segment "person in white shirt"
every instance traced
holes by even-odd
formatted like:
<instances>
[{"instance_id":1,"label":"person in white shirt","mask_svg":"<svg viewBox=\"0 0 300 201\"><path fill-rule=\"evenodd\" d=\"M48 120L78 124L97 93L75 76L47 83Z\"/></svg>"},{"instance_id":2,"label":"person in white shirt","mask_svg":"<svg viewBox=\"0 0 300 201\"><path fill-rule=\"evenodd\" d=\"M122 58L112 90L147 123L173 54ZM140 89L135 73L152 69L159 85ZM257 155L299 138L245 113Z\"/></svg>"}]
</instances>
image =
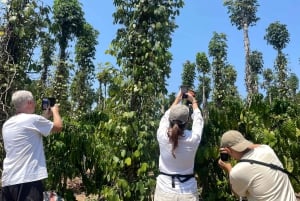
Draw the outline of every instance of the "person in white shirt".
<instances>
[{"instance_id":1,"label":"person in white shirt","mask_svg":"<svg viewBox=\"0 0 300 201\"><path fill-rule=\"evenodd\" d=\"M154 201L195 201L199 200L197 185L197 181L194 177L194 161L197 149L201 140L204 124L202 115L193 93L189 92L186 93L187 99L191 104L194 113L191 115L192 121L192 130L187 130L186 126L190 118L190 114L189 107L181 103L183 94L180 91L171 107L167 110L161 119L157 133L157 139L159 143L160 152L159 161L159 169L160 173L156 180L156 186L154 198Z\"/></svg>"},{"instance_id":2,"label":"person in white shirt","mask_svg":"<svg viewBox=\"0 0 300 201\"><path fill-rule=\"evenodd\" d=\"M270 146L262 144L255 144L245 139L243 135L239 131L233 130L229 130L222 135L220 152L229 154L234 159L238 161L238 162L233 168L229 160L224 162L221 158L218 162L221 168L229 174L229 179L232 191L238 197L247 198L248 201L296 201L294 190L287 174L282 171L261 164L272 164L282 168L284 167L273 150ZM252 160L252 162L248 162L247 160ZM258 164L254 162L258 160Z\"/></svg>"},{"instance_id":3,"label":"person in white shirt","mask_svg":"<svg viewBox=\"0 0 300 201\"><path fill-rule=\"evenodd\" d=\"M59 107L58 103L44 111L44 116L34 114L36 105L32 94L30 91L20 90L13 93L11 102L15 110L15 115L9 118L4 124L2 128L2 133L5 152L6 154L3 162L2 185L1 195L3 201L23 201L28 200L43 201L43 193L44 189L42 180L48 177L42 138L47 136L52 132L61 132L63 125L59 112ZM53 121L47 120L53 115Z\"/></svg>"}]
</instances>

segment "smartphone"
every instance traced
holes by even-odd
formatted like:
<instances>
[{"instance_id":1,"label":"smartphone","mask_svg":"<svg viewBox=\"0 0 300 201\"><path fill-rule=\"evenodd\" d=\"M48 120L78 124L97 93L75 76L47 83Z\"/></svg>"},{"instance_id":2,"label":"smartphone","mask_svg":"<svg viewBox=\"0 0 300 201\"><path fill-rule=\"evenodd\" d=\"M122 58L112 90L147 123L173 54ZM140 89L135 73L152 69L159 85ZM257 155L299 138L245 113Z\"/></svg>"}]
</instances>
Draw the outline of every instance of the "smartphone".
<instances>
[{"instance_id":1,"label":"smartphone","mask_svg":"<svg viewBox=\"0 0 300 201\"><path fill-rule=\"evenodd\" d=\"M182 94L182 98L187 98L186 92L187 94L188 90L188 86L182 85L181 87L181 91L183 95Z\"/></svg>"},{"instance_id":2,"label":"smartphone","mask_svg":"<svg viewBox=\"0 0 300 201\"><path fill-rule=\"evenodd\" d=\"M56 99L52 97L48 98L43 98L42 101L42 106L41 104L42 110L46 110L49 109L49 108L54 106L56 102Z\"/></svg>"}]
</instances>

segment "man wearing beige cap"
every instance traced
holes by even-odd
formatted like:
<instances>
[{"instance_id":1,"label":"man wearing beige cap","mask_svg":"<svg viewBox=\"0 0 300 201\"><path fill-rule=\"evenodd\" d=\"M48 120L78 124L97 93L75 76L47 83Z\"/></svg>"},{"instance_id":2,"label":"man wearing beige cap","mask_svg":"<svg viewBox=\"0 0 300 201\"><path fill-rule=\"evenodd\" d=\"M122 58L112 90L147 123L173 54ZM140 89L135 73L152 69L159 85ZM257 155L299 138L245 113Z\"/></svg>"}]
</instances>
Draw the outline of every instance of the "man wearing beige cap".
<instances>
[{"instance_id":1,"label":"man wearing beige cap","mask_svg":"<svg viewBox=\"0 0 300 201\"><path fill-rule=\"evenodd\" d=\"M296 201L296 197L294 191L287 174L279 170L261 164L271 164L283 168L282 164L273 150L270 146L261 144L254 144L246 139L244 137L239 131L233 130L229 130L222 135L220 153L227 154L239 162L233 167L228 161L219 160L218 162L221 168L228 173L231 186L233 193L239 197L247 197L247 201ZM252 162L248 162L245 160L252 160ZM242 160L246 161L241 162ZM254 162L258 161L258 163Z\"/></svg>"}]
</instances>

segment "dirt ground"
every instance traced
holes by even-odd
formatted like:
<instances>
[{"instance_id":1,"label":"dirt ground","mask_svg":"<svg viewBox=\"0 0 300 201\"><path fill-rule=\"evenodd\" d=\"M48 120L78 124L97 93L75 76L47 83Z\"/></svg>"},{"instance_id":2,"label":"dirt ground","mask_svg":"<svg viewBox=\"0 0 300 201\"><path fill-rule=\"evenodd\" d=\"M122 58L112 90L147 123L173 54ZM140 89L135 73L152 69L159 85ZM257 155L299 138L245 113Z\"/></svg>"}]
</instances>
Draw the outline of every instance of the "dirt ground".
<instances>
[{"instance_id":1,"label":"dirt ground","mask_svg":"<svg viewBox=\"0 0 300 201\"><path fill-rule=\"evenodd\" d=\"M97 200L97 196L89 195L91 196L86 196L86 194L80 190L82 190L82 180L78 177L77 177L75 178L71 181L70 179L68 182L68 188L73 189L74 189L75 193L76 200L79 201L84 201L88 200L95 201Z\"/></svg>"},{"instance_id":2,"label":"dirt ground","mask_svg":"<svg viewBox=\"0 0 300 201\"><path fill-rule=\"evenodd\" d=\"M76 195L76 200L79 201L86 201L86 199L93 200L97 200L97 197L94 197L94 198L90 196L88 198L84 195L86 194L78 194L80 195Z\"/></svg>"},{"instance_id":3,"label":"dirt ground","mask_svg":"<svg viewBox=\"0 0 300 201\"><path fill-rule=\"evenodd\" d=\"M297 201L300 201L300 193L298 193L297 195L296 193Z\"/></svg>"}]
</instances>

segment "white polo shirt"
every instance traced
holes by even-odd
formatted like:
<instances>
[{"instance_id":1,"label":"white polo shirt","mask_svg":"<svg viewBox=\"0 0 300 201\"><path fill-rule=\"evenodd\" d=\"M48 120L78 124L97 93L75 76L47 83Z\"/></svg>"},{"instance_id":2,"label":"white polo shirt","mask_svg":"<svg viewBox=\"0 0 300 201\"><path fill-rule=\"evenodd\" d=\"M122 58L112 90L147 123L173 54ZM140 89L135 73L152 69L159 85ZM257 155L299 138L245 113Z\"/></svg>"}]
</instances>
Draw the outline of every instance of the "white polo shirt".
<instances>
[{"instance_id":1,"label":"white polo shirt","mask_svg":"<svg viewBox=\"0 0 300 201\"><path fill-rule=\"evenodd\" d=\"M42 116L34 114L29 114L21 113L10 118L5 122L3 126L2 131L3 138L6 155L3 162L2 183L2 187L12 185L40 180L48 177L43 146L43 141L42 137L49 135L53 126L53 123Z\"/></svg>"}]
</instances>

